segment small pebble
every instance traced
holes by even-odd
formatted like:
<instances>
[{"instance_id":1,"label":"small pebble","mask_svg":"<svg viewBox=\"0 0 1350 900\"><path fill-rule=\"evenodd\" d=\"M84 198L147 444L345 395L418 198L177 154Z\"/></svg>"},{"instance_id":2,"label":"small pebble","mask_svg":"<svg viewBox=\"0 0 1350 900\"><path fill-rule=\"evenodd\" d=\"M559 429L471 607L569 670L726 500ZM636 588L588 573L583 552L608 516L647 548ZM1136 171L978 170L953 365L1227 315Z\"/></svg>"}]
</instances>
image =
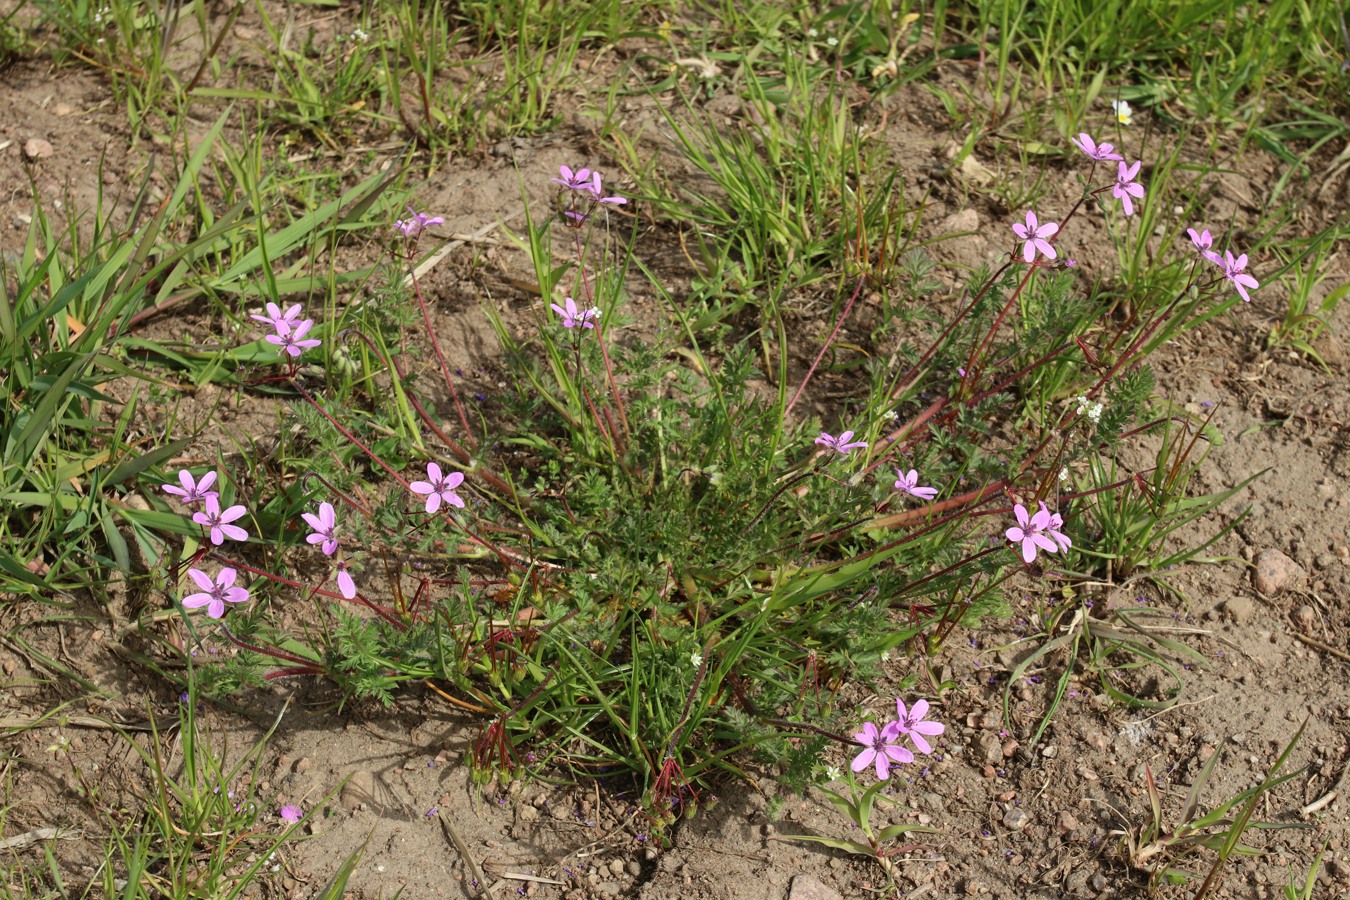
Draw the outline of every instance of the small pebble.
<instances>
[{"instance_id":1,"label":"small pebble","mask_svg":"<svg viewBox=\"0 0 1350 900\"><path fill-rule=\"evenodd\" d=\"M1306 575L1305 571L1292 559L1279 550L1267 549L1257 554L1253 561L1253 586L1264 596L1273 598L1280 595L1296 581Z\"/></svg>"},{"instance_id":2,"label":"small pebble","mask_svg":"<svg viewBox=\"0 0 1350 900\"><path fill-rule=\"evenodd\" d=\"M23 150L25 157L30 160L46 159L52 157L55 151L53 145L45 139L37 138L31 138L24 143Z\"/></svg>"}]
</instances>

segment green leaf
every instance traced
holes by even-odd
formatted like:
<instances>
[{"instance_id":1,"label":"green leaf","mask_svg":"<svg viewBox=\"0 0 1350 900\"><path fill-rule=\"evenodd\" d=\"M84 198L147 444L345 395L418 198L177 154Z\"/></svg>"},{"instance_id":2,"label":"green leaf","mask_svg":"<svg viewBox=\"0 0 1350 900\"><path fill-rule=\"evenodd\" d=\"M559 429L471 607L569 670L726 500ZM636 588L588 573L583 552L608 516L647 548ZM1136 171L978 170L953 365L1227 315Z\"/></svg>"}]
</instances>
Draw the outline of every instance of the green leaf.
<instances>
[{"instance_id":1,"label":"green leaf","mask_svg":"<svg viewBox=\"0 0 1350 900\"><path fill-rule=\"evenodd\" d=\"M73 358L44 394L21 432L4 449L3 462L25 468L29 465L38 448L49 434L48 430L57 411L66 401L69 386L93 360L95 354L87 353Z\"/></svg>"},{"instance_id":2,"label":"green leaf","mask_svg":"<svg viewBox=\"0 0 1350 900\"><path fill-rule=\"evenodd\" d=\"M777 839L787 841L800 841L816 843L853 854L871 858L877 858L871 847L860 843L843 840L811 835L780 835Z\"/></svg>"}]
</instances>

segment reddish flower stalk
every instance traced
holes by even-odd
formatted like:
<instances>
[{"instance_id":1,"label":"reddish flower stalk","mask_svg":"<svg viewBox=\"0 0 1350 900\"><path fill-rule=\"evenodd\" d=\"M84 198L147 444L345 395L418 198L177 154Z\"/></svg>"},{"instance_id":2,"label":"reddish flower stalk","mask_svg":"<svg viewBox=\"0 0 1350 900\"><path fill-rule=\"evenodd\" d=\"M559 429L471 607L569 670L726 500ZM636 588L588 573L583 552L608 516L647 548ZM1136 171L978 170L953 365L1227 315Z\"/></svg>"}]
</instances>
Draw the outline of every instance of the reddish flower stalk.
<instances>
[{"instance_id":1,"label":"reddish flower stalk","mask_svg":"<svg viewBox=\"0 0 1350 900\"><path fill-rule=\"evenodd\" d=\"M824 356L827 352L838 334L866 283L864 278L859 278L851 295L830 333L784 411L784 419L786 420L817 369Z\"/></svg>"},{"instance_id":2,"label":"reddish flower stalk","mask_svg":"<svg viewBox=\"0 0 1350 900\"><path fill-rule=\"evenodd\" d=\"M409 264L409 278L422 315L426 335L430 342L439 364L445 385L450 393L457 411L465 436L470 445L477 449L477 440L470 427L446 360L438 340L430 318L429 308L421 291L415 268Z\"/></svg>"},{"instance_id":3,"label":"reddish flower stalk","mask_svg":"<svg viewBox=\"0 0 1350 900\"><path fill-rule=\"evenodd\" d=\"M607 350L607 343L602 330L598 324L596 328L599 345L610 391L622 425L625 440L629 435L629 425L624 404L614 376L612 363ZM577 250L579 275L582 282L583 291L588 303L594 303L594 290L584 264L584 247L579 232L574 237L574 244ZM616 433L612 438L616 444L621 444Z\"/></svg>"}]
</instances>

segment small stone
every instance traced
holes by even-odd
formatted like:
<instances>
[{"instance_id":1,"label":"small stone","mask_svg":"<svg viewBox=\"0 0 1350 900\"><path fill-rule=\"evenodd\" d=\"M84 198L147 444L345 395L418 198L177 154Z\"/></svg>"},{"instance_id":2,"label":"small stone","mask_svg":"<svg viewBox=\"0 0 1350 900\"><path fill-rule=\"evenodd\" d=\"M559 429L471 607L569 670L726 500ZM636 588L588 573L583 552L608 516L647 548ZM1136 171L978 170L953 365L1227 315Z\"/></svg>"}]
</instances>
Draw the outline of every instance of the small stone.
<instances>
[{"instance_id":1,"label":"small stone","mask_svg":"<svg viewBox=\"0 0 1350 900\"><path fill-rule=\"evenodd\" d=\"M973 746L978 758L987 763L1001 762L1003 756L1002 744L996 735L991 732L983 732L974 739Z\"/></svg>"},{"instance_id":2,"label":"small stone","mask_svg":"<svg viewBox=\"0 0 1350 900\"><path fill-rule=\"evenodd\" d=\"M75 108L68 104L63 102L58 102L53 107L53 113L59 117L67 117L75 112Z\"/></svg>"},{"instance_id":3,"label":"small stone","mask_svg":"<svg viewBox=\"0 0 1350 900\"><path fill-rule=\"evenodd\" d=\"M297 774L305 774L312 766L312 761L307 757L302 757L296 761L293 767L293 771Z\"/></svg>"},{"instance_id":4,"label":"small stone","mask_svg":"<svg viewBox=\"0 0 1350 900\"><path fill-rule=\"evenodd\" d=\"M1109 738L1101 732L1092 732L1085 737L1085 741L1094 749L1101 751L1107 750L1111 743Z\"/></svg>"},{"instance_id":5,"label":"small stone","mask_svg":"<svg viewBox=\"0 0 1350 900\"><path fill-rule=\"evenodd\" d=\"M1027 827L1031 820L1029 814L1022 809L1014 807L1006 812L1003 818L1003 825L1010 830L1015 831L1019 831Z\"/></svg>"},{"instance_id":6,"label":"small stone","mask_svg":"<svg viewBox=\"0 0 1350 900\"><path fill-rule=\"evenodd\" d=\"M939 233L946 235L971 232L976 232L980 230L980 218L977 210L966 208L944 219L938 226Z\"/></svg>"},{"instance_id":7,"label":"small stone","mask_svg":"<svg viewBox=\"0 0 1350 900\"><path fill-rule=\"evenodd\" d=\"M1250 620L1255 610L1255 605L1251 598L1243 596L1236 596L1231 598L1224 603L1224 612L1232 618L1235 623L1241 625Z\"/></svg>"},{"instance_id":8,"label":"small stone","mask_svg":"<svg viewBox=\"0 0 1350 900\"><path fill-rule=\"evenodd\" d=\"M808 874L798 874L793 878L787 900L843 900L842 895L813 876Z\"/></svg>"},{"instance_id":9,"label":"small stone","mask_svg":"<svg viewBox=\"0 0 1350 900\"><path fill-rule=\"evenodd\" d=\"M1100 893L1106 889L1107 883L1105 877L1099 872L1091 876L1088 883L1090 888L1094 891Z\"/></svg>"},{"instance_id":10,"label":"small stone","mask_svg":"<svg viewBox=\"0 0 1350 900\"><path fill-rule=\"evenodd\" d=\"M1060 812L1057 816L1055 827L1057 832L1062 835L1067 835L1078 827L1078 821L1068 810Z\"/></svg>"},{"instance_id":11,"label":"small stone","mask_svg":"<svg viewBox=\"0 0 1350 900\"><path fill-rule=\"evenodd\" d=\"M520 822L531 822L536 821L539 817L539 810L531 805L523 805L517 808L517 816Z\"/></svg>"},{"instance_id":12,"label":"small stone","mask_svg":"<svg viewBox=\"0 0 1350 900\"><path fill-rule=\"evenodd\" d=\"M1299 607L1293 614L1293 620L1297 627L1305 634L1311 634L1317 622L1317 615L1315 610L1309 605L1306 604Z\"/></svg>"},{"instance_id":13,"label":"small stone","mask_svg":"<svg viewBox=\"0 0 1350 900\"><path fill-rule=\"evenodd\" d=\"M641 875L642 871L642 866L636 859L627 861L625 868L627 874L633 877L637 877Z\"/></svg>"},{"instance_id":14,"label":"small stone","mask_svg":"<svg viewBox=\"0 0 1350 900\"><path fill-rule=\"evenodd\" d=\"M603 896L620 896L622 891L622 886L619 882L611 881L606 881L595 886L595 892Z\"/></svg>"},{"instance_id":15,"label":"small stone","mask_svg":"<svg viewBox=\"0 0 1350 900\"><path fill-rule=\"evenodd\" d=\"M610 872L615 875L622 875L625 870L625 864L623 860L616 858L610 862L609 867Z\"/></svg>"},{"instance_id":16,"label":"small stone","mask_svg":"<svg viewBox=\"0 0 1350 900\"><path fill-rule=\"evenodd\" d=\"M1011 758L1019 747L1019 742L1014 739L1009 738L1001 744L1001 755L1005 758Z\"/></svg>"},{"instance_id":17,"label":"small stone","mask_svg":"<svg viewBox=\"0 0 1350 900\"><path fill-rule=\"evenodd\" d=\"M53 145L45 139L37 138L32 138L25 142L23 149L24 155L30 160L46 159L53 156L55 151Z\"/></svg>"},{"instance_id":18,"label":"small stone","mask_svg":"<svg viewBox=\"0 0 1350 900\"><path fill-rule=\"evenodd\" d=\"M1260 552L1253 561L1253 584L1257 591L1264 596L1273 598L1280 595L1297 580L1305 576L1306 572L1296 562L1277 549L1268 549Z\"/></svg>"}]
</instances>

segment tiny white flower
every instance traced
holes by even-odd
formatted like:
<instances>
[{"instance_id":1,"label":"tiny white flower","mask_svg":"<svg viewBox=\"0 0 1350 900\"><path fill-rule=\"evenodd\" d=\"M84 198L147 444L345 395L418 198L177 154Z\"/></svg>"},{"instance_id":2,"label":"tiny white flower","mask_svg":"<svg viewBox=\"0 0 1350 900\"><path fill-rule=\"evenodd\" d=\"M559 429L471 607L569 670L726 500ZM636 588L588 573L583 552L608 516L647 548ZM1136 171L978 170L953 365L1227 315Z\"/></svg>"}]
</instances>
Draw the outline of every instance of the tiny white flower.
<instances>
[{"instance_id":1,"label":"tiny white flower","mask_svg":"<svg viewBox=\"0 0 1350 900\"><path fill-rule=\"evenodd\" d=\"M888 662L890 659L890 654L888 650L884 651L880 654L880 660L883 662Z\"/></svg>"},{"instance_id":2,"label":"tiny white flower","mask_svg":"<svg viewBox=\"0 0 1350 900\"><path fill-rule=\"evenodd\" d=\"M1087 412L1088 416L1094 424L1099 423L1104 408L1102 403L1098 402L1090 407Z\"/></svg>"},{"instance_id":3,"label":"tiny white flower","mask_svg":"<svg viewBox=\"0 0 1350 900\"><path fill-rule=\"evenodd\" d=\"M843 777L841 768L835 766L828 766L825 771L825 775L828 781L832 782L839 781Z\"/></svg>"},{"instance_id":4,"label":"tiny white flower","mask_svg":"<svg viewBox=\"0 0 1350 900\"><path fill-rule=\"evenodd\" d=\"M839 42L837 38L832 36L827 38L826 42L828 46L833 47L837 46Z\"/></svg>"},{"instance_id":5,"label":"tiny white flower","mask_svg":"<svg viewBox=\"0 0 1350 900\"><path fill-rule=\"evenodd\" d=\"M703 655L696 651L690 654L690 662L692 667L696 669L700 668L703 663Z\"/></svg>"},{"instance_id":6,"label":"tiny white flower","mask_svg":"<svg viewBox=\"0 0 1350 900\"><path fill-rule=\"evenodd\" d=\"M807 36L811 38L818 37L819 33L816 28L812 27L807 32Z\"/></svg>"},{"instance_id":7,"label":"tiny white flower","mask_svg":"<svg viewBox=\"0 0 1350 900\"><path fill-rule=\"evenodd\" d=\"M1128 101L1122 100L1111 101L1113 112L1118 122L1123 125L1128 126L1131 124L1132 110Z\"/></svg>"},{"instance_id":8,"label":"tiny white flower","mask_svg":"<svg viewBox=\"0 0 1350 900\"><path fill-rule=\"evenodd\" d=\"M353 31L351 35L352 40L362 43L368 42L369 37L368 33L358 26Z\"/></svg>"},{"instance_id":9,"label":"tiny white flower","mask_svg":"<svg viewBox=\"0 0 1350 900\"><path fill-rule=\"evenodd\" d=\"M1069 471L1066 467L1062 467L1059 473L1059 481L1063 482L1067 482L1069 478Z\"/></svg>"},{"instance_id":10,"label":"tiny white flower","mask_svg":"<svg viewBox=\"0 0 1350 900\"><path fill-rule=\"evenodd\" d=\"M893 409L887 410L884 414L884 418L890 421L894 421L898 419L898 413Z\"/></svg>"}]
</instances>

